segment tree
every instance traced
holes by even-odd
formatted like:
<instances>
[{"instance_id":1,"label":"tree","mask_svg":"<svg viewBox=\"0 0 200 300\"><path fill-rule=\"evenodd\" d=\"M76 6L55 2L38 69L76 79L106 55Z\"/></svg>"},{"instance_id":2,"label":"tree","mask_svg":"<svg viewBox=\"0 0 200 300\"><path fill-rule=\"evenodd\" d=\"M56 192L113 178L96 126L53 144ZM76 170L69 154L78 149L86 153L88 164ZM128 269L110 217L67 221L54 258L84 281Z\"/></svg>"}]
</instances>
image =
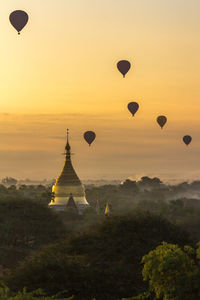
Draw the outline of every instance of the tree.
<instances>
[{"instance_id":1,"label":"tree","mask_svg":"<svg viewBox=\"0 0 200 300\"><path fill-rule=\"evenodd\" d=\"M115 300L125 297L135 296L146 290L147 286L143 281L141 272L142 270L141 262L142 256L160 244L164 240L182 245L192 242L187 234L176 226L172 224L160 217L149 214L139 214L135 215L112 217L106 217L104 223L92 228L89 232L74 236L67 240L41 250L27 259L21 266L14 271L13 276L9 279L10 286L18 290L25 286L30 290L36 289L41 287L46 293L51 295L63 290L70 291L68 296L75 295L75 300L90 300L95 297L98 300Z\"/></svg>"},{"instance_id":2,"label":"tree","mask_svg":"<svg viewBox=\"0 0 200 300\"><path fill-rule=\"evenodd\" d=\"M200 181L199 180L197 181L193 181L190 185L193 190L198 191L200 190Z\"/></svg>"},{"instance_id":3,"label":"tree","mask_svg":"<svg viewBox=\"0 0 200 300\"><path fill-rule=\"evenodd\" d=\"M39 289L31 293L27 292L25 288L23 290L16 293L14 293L5 285L1 282L0 285L0 299L3 300L34 300L38 299L45 300L54 300L59 298L56 296L50 297L46 297L41 289ZM61 298L64 300L71 300L74 298L72 297L68 298Z\"/></svg>"},{"instance_id":4,"label":"tree","mask_svg":"<svg viewBox=\"0 0 200 300\"><path fill-rule=\"evenodd\" d=\"M69 255L67 250L68 246L65 240L53 245L45 246L42 250L32 254L22 262L15 272L13 277L12 275L8 280L8 283L11 283L12 290L21 290L25 286L30 291L36 290L40 288L45 291L48 295L53 295L58 293L64 297L72 296L75 291L81 293L80 287L85 285L87 281L87 278L84 278L84 267L83 258L77 255L73 256ZM80 299L91 299L86 297Z\"/></svg>"},{"instance_id":5,"label":"tree","mask_svg":"<svg viewBox=\"0 0 200 300\"><path fill-rule=\"evenodd\" d=\"M199 243L198 248L195 255L195 251L192 247L186 246L182 249L176 245L163 242L163 243L143 257L142 261L144 264L143 271L142 271L144 280L149 280L149 284L150 288L156 295L156 299L173 300L194 300L199 299L200 295L200 288L199 284L200 276L200 268L198 258L199 260L200 247Z\"/></svg>"},{"instance_id":6,"label":"tree","mask_svg":"<svg viewBox=\"0 0 200 300\"><path fill-rule=\"evenodd\" d=\"M6 177L2 179L2 184L7 185L5 186L16 185L17 184L17 180L11 177Z\"/></svg>"},{"instance_id":7,"label":"tree","mask_svg":"<svg viewBox=\"0 0 200 300\"><path fill-rule=\"evenodd\" d=\"M57 215L49 208L36 202L25 200L1 200L0 205L0 264L5 265L5 267L10 266L25 255L31 250L36 249L43 245L54 242L56 240L64 236L66 231L64 225Z\"/></svg>"},{"instance_id":8,"label":"tree","mask_svg":"<svg viewBox=\"0 0 200 300\"><path fill-rule=\"evenodd\" d=\"M156 177L152 178L150 178L147 176L143 176L139 182L138 181L138 185L144 189L150 189L150 190L154 188L160 188L160 187L162 183L160 179Z\"/></svg>"},{"instance_id":9,"label":"tree","mask_svg":"<svg viewBox=\"0 0 200 300\"><path fill-rule=\"evenodd\" d=\"M139 189L136 182L137 181L133 181L129 179L126 179L120 186L122 190L132 192L134 194L138 193Z\"/></svg>"}]
</instances>

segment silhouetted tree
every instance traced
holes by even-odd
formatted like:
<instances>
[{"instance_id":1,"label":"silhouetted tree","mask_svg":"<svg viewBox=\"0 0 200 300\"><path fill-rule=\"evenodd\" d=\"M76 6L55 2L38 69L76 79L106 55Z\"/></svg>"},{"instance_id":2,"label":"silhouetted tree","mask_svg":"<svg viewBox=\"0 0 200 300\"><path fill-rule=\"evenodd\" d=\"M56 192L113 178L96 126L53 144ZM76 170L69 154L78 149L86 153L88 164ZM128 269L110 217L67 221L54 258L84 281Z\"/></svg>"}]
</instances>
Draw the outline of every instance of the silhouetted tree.
<instances>
[{"instance_id":1,"label":"silhouetted tree","mask_svg":"<svg viewBox=\"0 0 200 300\"><path fill-rule=\"evenodd\" d=\"M137 185L136 181L131 181L133 180L126 179L121 185L120 187L125 191L127 191L131 192L135 194L138 193L139 189Z\"/></svg>"},{"instance_id":2,"label":"silhouetted tree","mask_svg":"<svg viewBox=\"0 0 200 300\"><path fill-rule=\"evenodd\" d=\"M17 180L14 178L10 177L6 177L2 179L2 184L6 185L7 186L12 185L16 185L17 184Z\"/></svg>"},{"instance_id":3,"label":"silhouetted tree","mask_svg":"<svg viewBox=\"0 0 200 300\"><path fill-rule=\"evenodd\" d=\"M172 224L160 217L149 214L136 214L138 215L115 217L107 217L104 223L97 228L93 228L90 232L71 238L70 239L46 248L28 258L13 274L9 281L11 287L19 289L25 286L30 290L36 289L40 287L49 294L55 294L59 291L66 290L70 293L66 296L75 295L75 299L85 300L95 298L98 300L116 300L125 297L135 296L144 291L148 287L143 283L141 271L142 269L141 262L142 256L157 246L163 241L172 242L181 245L192 243L187 234L176 226Z\"/></svg>"},{"instance_id":4,"label":"silhouetted tree","mask_svg":"<svg viewBox=\"0 0 200 300\"><path fill-rule=\"evenodd\" d=\"M145 177L142 177L140 181L138 183L139 187L141 187L143 189L151 189L160 188L160 187L162 183L160 179L156 177L154 178L150 178L147 176L143 176Z\"/></svg>"},{"instance_id":5,"label":"silhouetted tree","mask_svg":"<svg viewBox=\"0 0 200 300\"><path fill-rule=\"evenodd\" d=\"M7 266L11 266L17 260L28 254L30 250L39 248L41 246L52 242L64 236L66 231L62 222L54 212L47 207L36 202L25 200L9 200L11 201L1 200L0 205L0 264Z\"/></svg>"}]
</instances>

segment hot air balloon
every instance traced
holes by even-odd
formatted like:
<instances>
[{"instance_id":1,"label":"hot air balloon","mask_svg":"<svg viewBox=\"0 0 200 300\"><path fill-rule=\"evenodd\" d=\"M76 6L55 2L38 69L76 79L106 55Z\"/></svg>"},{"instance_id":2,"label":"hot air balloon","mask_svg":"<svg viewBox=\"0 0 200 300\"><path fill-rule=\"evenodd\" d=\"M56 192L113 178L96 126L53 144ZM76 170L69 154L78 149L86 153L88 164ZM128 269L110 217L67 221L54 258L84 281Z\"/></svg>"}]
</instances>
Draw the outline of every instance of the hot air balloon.
<instances>
[{"instance_id":1,"label":"hot air balloon","mask_svg":"<svg viewBox=\"0 0 200 300\"><path fill-rule=\"evenodd\" d=\"M95 140L96 136L96 134L92 131L88 131L84 133L84 138L89 145L89 147L94 140Z\"/></svg>"},{"instance_id":2,"label":"hot air balloon","mask_svg":"<svg viewBox=\"0 0 200 300\"><path fill-rule=\"evenodd\" d=\"M167 120L166 116L158 116L157 121L157 122L161 128L162 129L165 124L166 124Z\"/></svg>"},{"instance_id":3,"label":"hot air balloon","mask_svg":"<svg viewBox=\"0 0 200 300\"><path fill-rule=\"evenodd\" d=\"M137 112L139 108L139 104L135 102L131 102L128 104L128 108L132 115L133 116L134 116L136 112Z\"/></svg>"},{"instance_id":4,"label":"hot air balloon","mask_svg":"<svg viewBox=\"0 0 200 300\"><path fill-rule=\"evenodd\" d=\"M125 78L126 73L128 72L131 66L131 63L129 61L125 60L122 60L118 62L117 65L118 70L122 73L123 77Z\"/></svg>"},{"instance_id":5,"label":"hot air balloon","mask_svg":"<svg viewBox=\"0 0 200 300\"><path fill-rule=\"evenodd\" d=\"M20 10L16 10L11 13L9 18L12 25L18 32L19 35L20 33L20 31L24 28L27 23L29 18L27 13L24 11Z\"/></svg>"},{"instance_id":6,"label":"hot air balloon","mask_svg":"<svg viewBox=\"0 0 200 300\"><path fill-rule=\"evenodd\" d=\"M192 137L188 135L185 135L183 138L183 142L188 146L192 140Z\"/></svg>"}]
</instances>

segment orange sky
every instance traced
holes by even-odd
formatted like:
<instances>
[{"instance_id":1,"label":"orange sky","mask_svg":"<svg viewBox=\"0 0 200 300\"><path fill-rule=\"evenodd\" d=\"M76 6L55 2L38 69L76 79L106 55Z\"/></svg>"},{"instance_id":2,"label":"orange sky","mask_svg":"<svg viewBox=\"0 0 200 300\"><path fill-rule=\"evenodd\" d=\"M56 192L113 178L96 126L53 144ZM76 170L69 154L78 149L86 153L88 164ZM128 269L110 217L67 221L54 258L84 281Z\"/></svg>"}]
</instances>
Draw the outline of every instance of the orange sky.
<instances>
[{"instance_id":1,"label":"orange sky","mask_svg":"<svg viewBox=\"0 0 200 300\"><path fill-rule=\"evenodd\" d=\"M200 0L183 1L179 0L108 0L75 0L71 1L61 0L13 0L5 2L1 5L0 18L1 43L0 102L0 177L9 176L20 178L52 178L57 176L63 164L62 154L65 144L66 127L70 128L72 149L76 154L73 159L76 170L81 178L124 178L128 176L137 177L144 174L166 178L200 179L200 165L199 161L200 139L199 129L200 95ZM19 37L8 21L9 13L16 9L23 9L30 15L29 23ZM132 68L124 80L116 68L116 62L121 59L131 60ZM85 130L94 130L98 136L95 142L90 149L83 140L82 136ZM141 106L134 119L128 112L127 104L131 101L137 101ZM154 121L159 114L165 114L169 121L162 132ZM189 133L193 138L192 144L187 148L182 142L182 136Z\"/></svg>"}]
</instances>

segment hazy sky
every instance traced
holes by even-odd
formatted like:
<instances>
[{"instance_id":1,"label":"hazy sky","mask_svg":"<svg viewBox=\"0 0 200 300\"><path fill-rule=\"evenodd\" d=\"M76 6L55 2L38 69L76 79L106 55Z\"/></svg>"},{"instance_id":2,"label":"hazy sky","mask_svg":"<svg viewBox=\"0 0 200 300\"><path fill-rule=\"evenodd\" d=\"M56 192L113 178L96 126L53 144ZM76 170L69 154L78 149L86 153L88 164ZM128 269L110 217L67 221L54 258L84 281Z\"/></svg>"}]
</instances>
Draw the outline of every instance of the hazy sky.
<instances>
[{"instance_id":1,"label":"hazy sky","mask_svg":"<svg viewBox=\"0 0 200 300\"><path fill-rule=\"evenodd\" d=\"M11 176L18 178L55 178L61 170L64 158L61 154L65 145L66 129L70 128L70 137L72 149L75 154L73 158L74 165L80 178L122 178L146 175L159 176L163 178L200 178L200 0L194 0L70 0L5 0L1 2L0 19L0 34L1 38L0 61L1 68L0 75L0 177ZM16 9L25 10L30 16L29 22L20 37L8 21L9 14ZM115 65L119 59L131 60L132 68L124 80ZM93 145L89 148L82 137L85 130L92 130L96 132L97 138ZM128 111L127 104L132 101L137 101L141 108L133 119ZM157 115L167 115L168 122L162 132L156 123ZM187 148L182 142L182 137L187 134L193 137L191 145Z\"/></svg>"}]
</instances>

